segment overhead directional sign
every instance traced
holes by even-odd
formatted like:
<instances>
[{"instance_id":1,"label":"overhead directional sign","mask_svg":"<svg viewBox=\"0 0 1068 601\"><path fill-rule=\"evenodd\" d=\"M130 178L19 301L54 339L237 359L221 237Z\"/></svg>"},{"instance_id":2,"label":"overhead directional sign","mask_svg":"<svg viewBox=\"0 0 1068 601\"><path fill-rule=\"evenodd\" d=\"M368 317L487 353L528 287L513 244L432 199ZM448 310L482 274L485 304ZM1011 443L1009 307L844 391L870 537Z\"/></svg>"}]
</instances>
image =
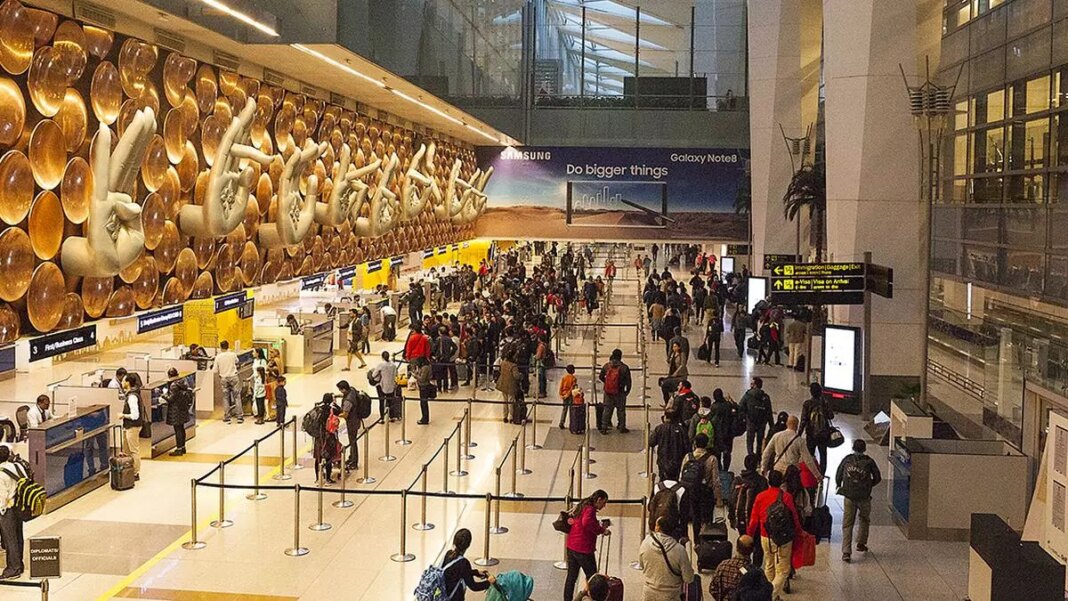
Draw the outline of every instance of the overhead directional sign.
<instances>
[{"instance_id":1,"label":"overhead directional sign","mask_svg":"<svg viewBox=\"0 0 1068 601\"><path fill-rule=\"evenodd\" d=\"M796 255L788 254L764 254L764 270L766 274L776 266L786 264L795 264L800 262L800 258Z\"/></svg>"},{"instance_id":2,"label":"overhead directional sign","mask_svg":"<svg viewBox=\"0 0 1068 601\"><path fill-rule=\"evenodd\" d=\"M893 269L889 267L874 264L868 264L866 278L866 289L877 295L889 298L893 298Z\"/></svg>"},{"instance_id":3,"label":"overhead directional sign","mask_svg":"<svg viewBox=\"0 0 1068 601\"><path fill-rule=\"evenodd\" d=\"M772 302L786 304L863 304L866 279L866 265L862 263L787 263L771 267L771 291Z\"/></svg>"}]
</instances>

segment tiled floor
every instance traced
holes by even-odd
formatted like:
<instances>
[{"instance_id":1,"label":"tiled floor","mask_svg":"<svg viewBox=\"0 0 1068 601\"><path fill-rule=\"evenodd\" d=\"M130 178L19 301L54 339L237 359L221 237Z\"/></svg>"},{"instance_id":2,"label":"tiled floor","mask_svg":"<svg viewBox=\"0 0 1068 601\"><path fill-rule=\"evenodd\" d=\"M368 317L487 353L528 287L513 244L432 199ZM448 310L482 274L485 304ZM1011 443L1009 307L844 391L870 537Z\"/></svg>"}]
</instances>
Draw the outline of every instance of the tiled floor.
<instances>
[{"instance_id":1,"label":"tiled floor","mask_svg":"<svg viewBox=\"0 0 1068 601\"><path fill-rule=\"evenodd\" d=\"M294 492L269 488L265 501L246 501L246 489L226 492L226 517L235 523L225 530L207 526L217 516L219 500L217 489L198 488L198 538L208 544L203 550L186 551L178 544L190 538L190 479L205 473L220 460L267 432L267 426L202 424L186 458L145 462L137 488L121 494L106 487L27 525L27 536L55 532L64 536L64 577L52 587L52 599L63 601L112 598L156 600L408 600L423 568L441 556L456 529L466 527L475 534L470 559L484 555L485 493L494 491L494 471L520 428L500 423L498 406L475 404L472 431L475 459L464 463L468 477L449 477L449 489L480 498L428 498L426 520L436 528L420 533L409 526L421 521L419 498L409 498L404 516L397 495L348 494L355 507L335 509L336 492L324 494L323 519L333 527L318 533L307 528L317 521L317 494L302 493L299 517L294 524ZM830 544L820 544L816 566L801 571L788 598L795 601L826 600L960 600L966 592L967 548L963 543L908 542L892 523L885 505L885 485L875 492L870 554L854 554L853 564L841 563L837 531ZM529 500L501 502L500 522L510 532L490 536L490 555L502 561L494 570L520 569L536 578L534 599L561 599L563 572L551 567L562 555L562 537L551 528L560 504ZM395 427L387 439L381 426L370 433L370 474L378 480L373 486L356 484L357 474L349 476L348 488L372 491L398 490L411 485L465 410L464 403L436 403L430 426L417 426L409 415L407 434L414 444L402 447L392 442L401 436ZM584 493L603 487L613 499L639 499L646 493L640 409L628 412L630 435L592 433L595 479L583 479ZM558 408L540 413L536 436L528 425L528 441L543 444L542 450L526 450L525 461L532 474L516 476L517 490L529 496L562 496L569 491L569 473L582 439L556 427ZM707 395L717 386L739 398L752 374L762 375L777 410L797 411L806 394L799 374L742 360L726 351L721 369L700 365L690 367L697 391ZM640 540L640 509L635 505L608 509L615 522L606 558L609 572L624 578L628 599L640 599L641 573L631 568ZM300 415L341 377L364 385L364 376L340 372L341 360L331 369L312 376L290 377L292 411ZM64 364L49 373L34 372L0 385L0 398L25 397L46 382L82 370L82 365ZM637 314L637 282L617 282L614 310L608 321L633 323ZM600 360L616 345L634 354L634 329L609 327L598 348ZM568 359L589 369L592 362L592 338L573 338L567 348ZM261 483L274 487L278 450L274 439L262 449ZM251 485L254 467L243 458L226 471L227 483ZM428 491L442 490L442 457L427 467ZM650 385L666 365L658 346L649 345ZM415 561L400 564L389 559L399 551L402 527ZM39 594L1 588L0 597L14 601L37 599ZM837 421L850 438L860 433L860 421L846 415ZM293 545L295 533L311 553L297 559L282 552ZM311 469L295 471L294 482L312 485ZM502 469L502 492L511 489L511 462ZM841 502L832 496L830 503L836 524L840 524ZM885 466L885 450L873 446L871 454ZM832 452L832 467L845 455L846 446ZM735 448L735 464L742 460L744 440ZM381 462L386 445L397 461ZM650 403L659 404L659 391L650 389ZM306 456L308 442L301 432L299 445ZM496 393L477 392L478 398L499 398ZM376 343L373 351L400 346ZM629 402L640 404L639 394L634 392Z\"/></svg>"}]
</instances>

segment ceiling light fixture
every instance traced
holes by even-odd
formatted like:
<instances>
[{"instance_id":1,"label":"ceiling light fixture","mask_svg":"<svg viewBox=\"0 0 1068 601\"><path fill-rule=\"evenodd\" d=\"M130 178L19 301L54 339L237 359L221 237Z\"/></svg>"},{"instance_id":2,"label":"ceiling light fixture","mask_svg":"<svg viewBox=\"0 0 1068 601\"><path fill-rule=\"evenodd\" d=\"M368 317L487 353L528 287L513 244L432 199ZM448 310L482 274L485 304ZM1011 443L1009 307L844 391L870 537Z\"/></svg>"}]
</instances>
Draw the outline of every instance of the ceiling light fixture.
<instances>
[{"instance_id":1,"label":"ceiling light fixture","mask_svg":"<svg viewBox=\"0 0 1068 601\"><path fill-rule=\"evenodd\" d=\"M279 33L271 27L254 19L248 15L216 0L199 0L204 4L228 15L268 35L275 37L279 37Z\"/></svg>"},{"instance_id":2,"label":"ceiling light fixture","mask_svg":"<svg viewBox=\"0 0 1068 601\"><path fill-rule=\"evenodd\" d=\"M387 88L385 84L356 70L350 66L340 62L308 47L301 44L291 44L292 47L300 51L315 57L322 61L327 63L350 74L358 77L380 88Z\"/></svg>"},{"instance_id":3,"label":"ceiling light fixture","mask_svg":"<svg viewBox=\"0 0 1068 601\"><path fill-rule=\"evenodd\" d=\"M419 106L424 109L433 113L457 125L461 125L464 123L456 118L435 107L409 95L399 90L391 88L391 91L399 97Z\"/></svg>"},{"instance_id":4,"label":"ceiling light fixture","mask_svg":"<svg viewBox=\"0 0 1068 601\"><path fill-rule=\"evenodd\" d=\"M500 143L500 141L495 137L482 131L482 130L471 125L464 123L465 127L496 143Z\"/></svg>"}]
</instances>

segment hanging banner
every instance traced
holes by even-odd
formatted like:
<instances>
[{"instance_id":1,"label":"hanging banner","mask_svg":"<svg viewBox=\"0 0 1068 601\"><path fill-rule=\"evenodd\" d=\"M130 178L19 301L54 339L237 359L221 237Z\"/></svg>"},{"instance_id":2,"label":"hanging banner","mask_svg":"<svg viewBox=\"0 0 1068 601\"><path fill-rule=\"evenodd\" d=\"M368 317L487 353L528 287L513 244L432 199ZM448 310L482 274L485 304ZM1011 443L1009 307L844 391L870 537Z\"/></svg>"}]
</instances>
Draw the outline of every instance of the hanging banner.
<instances>
[{"instance_id":1,"label":"hanging banner","mask_svg":"<svg viewBox=\"0 0 1068 601\"><path fill-rule=\"evenodd\" d=\"M750 151L736 148L694 149L591 147L480 147L476 151L480 167L495 169L485 191L489 205L477 224L477 234L484 237L562 239L570 238L625 239L706 239L746 241L748 233L746 216L736 214L734 208Z\"/></svg>"}]
</instances>

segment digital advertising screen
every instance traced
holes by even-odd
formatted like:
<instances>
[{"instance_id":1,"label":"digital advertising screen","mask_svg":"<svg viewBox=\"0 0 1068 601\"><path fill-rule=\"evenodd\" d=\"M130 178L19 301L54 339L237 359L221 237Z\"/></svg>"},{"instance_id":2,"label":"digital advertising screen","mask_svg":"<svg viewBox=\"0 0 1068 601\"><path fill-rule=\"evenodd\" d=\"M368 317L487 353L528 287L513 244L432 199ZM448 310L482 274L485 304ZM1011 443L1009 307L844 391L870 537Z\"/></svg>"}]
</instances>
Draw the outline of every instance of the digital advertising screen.
<instances>
[{"instance_id":1,"label":"digital advertising screen","mask_svg":"<svg viewBox=\"0 0 1068 601\"><path fill-rule=\"evenodd\" d=\"M751 314L757 303L767 297L767 291L768 281L766 277L752 276L747 280L747 310Z\"/></svg>"},{"instance_id":2,"label":"digital advertising screen","mask_svg":"<svg viewBox=\"0 0 1068 601\"><path fill-rule=\"evenodd\" d=\"M826 325L824 336L823 361L823 385L825 389L848 393L856 393L860 366L860 329L854 327Z\"/></svg>"},{"instance_id":3,"label":"digital advertising screen","mask_svg":"<svg viewBox=\"0 0 1068 601\"><path fill-rule=\"evenodd\" d=\"M722 256L720 262L720 271L722 275L730 274L735 272L735 258L730 256Z\"/></svg>"}]
</instances>

